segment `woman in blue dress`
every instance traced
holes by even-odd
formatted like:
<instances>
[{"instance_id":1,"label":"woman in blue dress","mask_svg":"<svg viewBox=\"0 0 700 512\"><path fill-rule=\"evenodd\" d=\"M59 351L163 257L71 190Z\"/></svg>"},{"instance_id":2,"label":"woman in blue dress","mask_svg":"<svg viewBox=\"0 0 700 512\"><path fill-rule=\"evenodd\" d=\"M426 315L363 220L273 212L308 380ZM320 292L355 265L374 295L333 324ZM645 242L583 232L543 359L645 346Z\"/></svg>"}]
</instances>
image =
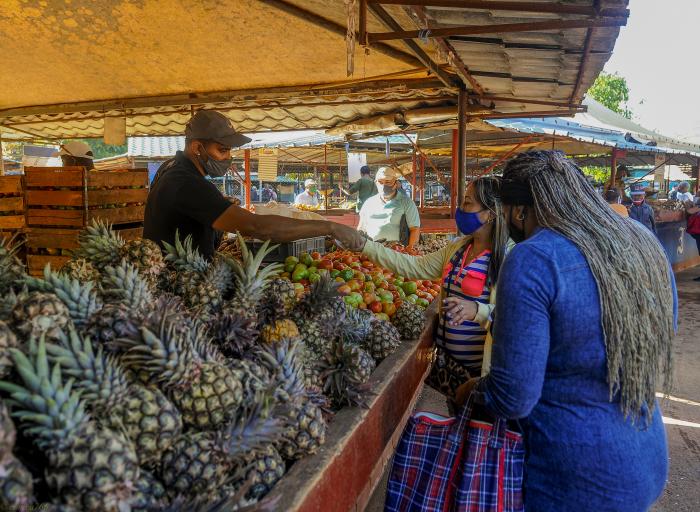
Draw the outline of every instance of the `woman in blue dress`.
<instances>
[{"instance_id":1,"label":"woman in blue dress","mask_svg":"<svg viewBox=\"0 0 700 512\"><path fill-rule=\"evenodd\" d=\"M504 171L501 195L512 239L519 242L504 262L498 284L499 299L495 311L491 372L475 383L479 398L497 415L521 420L526 444L524 498L527 511L597 511L634 512L648 510L663 490L667 472L667 450L663 423L655 397L658 374L670 382L670 360L676 305L675 285L665 254L653 234L631 220L619 217L589 185L581 171L560 152L543 151L523 153L509 162Z\"/></svg>"}]
</instances>

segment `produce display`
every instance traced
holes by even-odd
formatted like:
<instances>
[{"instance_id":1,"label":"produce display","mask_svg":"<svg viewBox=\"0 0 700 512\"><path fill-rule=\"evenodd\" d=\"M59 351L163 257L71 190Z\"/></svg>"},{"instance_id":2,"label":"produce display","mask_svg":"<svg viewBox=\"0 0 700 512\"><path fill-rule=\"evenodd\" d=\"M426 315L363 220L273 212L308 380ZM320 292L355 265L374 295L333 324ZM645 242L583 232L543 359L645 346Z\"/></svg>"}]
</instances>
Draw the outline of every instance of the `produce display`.
<instances>
[{"instance_id":1,"label":"produce display","mask_svg":"<svg viewBox=\"0 0 700 512\"><path fill-rule=\"evenodd\" d=\"M363 310L369 310L379 319L390 320L404 301L421 308L425 309L440 292L440 284L429 280L413 280L407 279L375 264L359 253L337 250L322 256L318 253L303 253L299 258L291 256L286 259L281 277L288 279L296 286L298 293L303 294L309 286L327 276L340 284L337 289L347 306Z\"/></svg>"},{"instance_id":2,"label":"produce display","mask_svg":"<svg viewBox=\"0 0 700 512\"><path fill-rule=\"evenodd\" d=\"M72 258L62 269L45 268L43 278L30 277L6 240L0 246L0 509L23 510L42 505L42 510L73 511L243 510L263 499L295 461L315 453L325 440L328 422L340 407L366 405L369 379L377 364L398 348L403 335L418 336L424 311L402 296L423 284L405 281L350 254L305 255L283 279L283 264L261 265L265 255L275 248L266 243L254 254L239 236L233 252L219 252L208 262L194 249L190 238L166 246L165 256L151 240L124 240L107 225L95 221L81 234ZM373 299L356 306L352 289L361 286ZM377 302L383 314L371 314ZM306 265L306 274L295 267Z\"/></svg>"}]
</instances>

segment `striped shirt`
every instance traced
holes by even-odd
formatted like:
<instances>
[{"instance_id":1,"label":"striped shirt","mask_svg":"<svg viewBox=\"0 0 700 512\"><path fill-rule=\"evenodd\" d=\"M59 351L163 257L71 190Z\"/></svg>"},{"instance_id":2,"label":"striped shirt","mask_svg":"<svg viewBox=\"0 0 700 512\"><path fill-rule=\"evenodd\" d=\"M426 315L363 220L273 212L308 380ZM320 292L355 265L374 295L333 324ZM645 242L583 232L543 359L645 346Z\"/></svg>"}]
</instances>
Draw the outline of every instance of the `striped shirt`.
<instances>
[{"instance_id":1,"label":"striped shirt","mask_svg":"<svg viewBox=\"0 0 700 512\"><path fill-rule=\"evenodd\" d=\"M443 289L445 296L455 296L463 299L475 301L485 304L489 303L490 291L486 284L486 280L491 252L486 250L470 263L464 267L464 256L468 249L456 253L447 268L443 280ZM479 323L466 321L458 326L450 325L443 314L438 324L436 339L437 345L445 350L456 360L464 364L471 373L480 374L483 357L483 350L487 332ZM479 278L483 277L483 287L478 297L465 294L462 285L463 280L475 279L480 284Z\"/></svg>"}]
</instances>

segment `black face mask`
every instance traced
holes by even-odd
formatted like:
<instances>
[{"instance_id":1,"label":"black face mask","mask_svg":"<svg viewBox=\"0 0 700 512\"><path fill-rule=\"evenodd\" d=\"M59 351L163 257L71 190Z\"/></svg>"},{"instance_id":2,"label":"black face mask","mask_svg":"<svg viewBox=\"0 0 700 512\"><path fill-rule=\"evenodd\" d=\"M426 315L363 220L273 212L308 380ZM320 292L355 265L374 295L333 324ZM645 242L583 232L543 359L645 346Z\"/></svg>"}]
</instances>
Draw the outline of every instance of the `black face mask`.
<instances>
[{"instance_id":1,"label":"black face mask","mask_svg":"<svg viewBox=\"0 0 700 512\"><path fill-rule=\"evenodd\" d=\"M523 211L523 218L524 219L520 220L521 227L517 227L514 225L512 217L513 209L511 208L509 216L509 230L510 238L516 243L520 243L526 239L525 228L525 211Z\"/></svg>"}]
</instances>

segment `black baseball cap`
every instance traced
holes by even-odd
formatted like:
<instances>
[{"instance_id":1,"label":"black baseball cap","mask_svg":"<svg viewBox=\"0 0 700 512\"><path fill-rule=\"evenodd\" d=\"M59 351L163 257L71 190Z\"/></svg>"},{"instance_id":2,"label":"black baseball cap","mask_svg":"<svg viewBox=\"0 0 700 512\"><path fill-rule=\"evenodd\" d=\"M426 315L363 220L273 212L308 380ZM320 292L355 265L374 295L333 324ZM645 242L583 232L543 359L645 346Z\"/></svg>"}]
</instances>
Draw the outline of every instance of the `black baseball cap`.
<instances>
[{"instance_id":1,"label":"black baseball cap","mask_svg":"<svg viewBox=\"0 0 700 512\"><path fill-rule=\"evenodd\" d=\"M241 146L251 141L250 138L236 131L229 119L219 112L211 110L200 110L193 116L187 124L185 130L185 135L187 139L210 140L231 148Z\"/></svg>"}]
</instances>

